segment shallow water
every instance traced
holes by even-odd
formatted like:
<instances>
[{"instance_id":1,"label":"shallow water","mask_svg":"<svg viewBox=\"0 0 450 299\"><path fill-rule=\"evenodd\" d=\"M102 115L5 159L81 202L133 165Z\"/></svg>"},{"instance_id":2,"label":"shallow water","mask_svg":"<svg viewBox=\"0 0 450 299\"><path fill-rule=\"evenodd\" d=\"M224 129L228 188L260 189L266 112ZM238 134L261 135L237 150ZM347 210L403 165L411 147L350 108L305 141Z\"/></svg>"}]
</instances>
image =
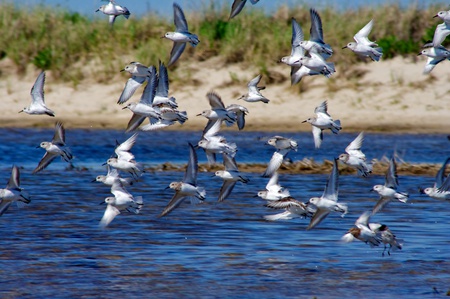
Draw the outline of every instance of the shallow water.
<instances>
[{"instance_id":1,"label":"shallow water","mask_svg":"<svg viewBox=\"0 0 450 299\"><path fill-rule=\"evenodd\" d=\"M432 186L434 177L400 176L400 189L411 193L408 203L393 202L370 220L388 225L395 234L404 241L403 249L384 256L382 247L372 248L359 241L343 245L339 241L361 213L372 208L377 200L376 194L368 191L373 185L383 183L383 176L373 176L366 179L348 175L340 177L339 201L349 204L349 213L343 218L332 213L313 231L305 231L308 221L304 219L274 222L266 222L262 216L278 212L263 207L264 201L254 196L268 181L256 173L245 174L251 179L247 185L237 184L231 196L222 203L215 203L222 180L203 172L199 173L199 184L208 190L205 204L194 206L185 203L164 218L156 218L174 193L164 189L169 183L182 179L182 172L157 172L145 174L139 183L126 189L136 196L143 195L145 205L139 215L121 213L104 231L97 228L106 206L98 204L110 194L107 186L90 181L106 171L101 165L112 153L116 139L122 142L129 136L117 131L67 130L67 142L76 157L74 170L63 170L67 166L58 159L38 175L30 175L44 151L35 147L43 140L51 140L53 130L23 129L1 129L0 179L6 184L12 163L21 167L21 185L32 195L32 203L19 210L14 204L0 219L1 240L0 255L0 298L112 298L154 297L159 298L227 298L380 297L388 298L437 297L444 295L450 288L450 221L450 202L433 200L417 193L418 186ZM404 161L418 163L442 163L450 153L450 144L445 135L388 135L366 134L363 149L368 157L380 159L384 155L390 156L395 148ZM195 143L201 133L166 131L140 135L133 151L137 160L149 165L167 162L186 163L188 156L187 141ZM319 161L337 156L357 134L326 135L322 149L314 151L311 133L279 133L299 141L299 151L289 155L294 161L309 157ZM257 138L275 134L239 132L226 132L227 140L236 142L239 148L236 159L240 163L267 162L274 151ZM328 175L281 174L280 183L289 189L294 197L303 201L322 194ZM198 151L200 163L207 161L202 151Z\"/></svg>"}]
</instances>

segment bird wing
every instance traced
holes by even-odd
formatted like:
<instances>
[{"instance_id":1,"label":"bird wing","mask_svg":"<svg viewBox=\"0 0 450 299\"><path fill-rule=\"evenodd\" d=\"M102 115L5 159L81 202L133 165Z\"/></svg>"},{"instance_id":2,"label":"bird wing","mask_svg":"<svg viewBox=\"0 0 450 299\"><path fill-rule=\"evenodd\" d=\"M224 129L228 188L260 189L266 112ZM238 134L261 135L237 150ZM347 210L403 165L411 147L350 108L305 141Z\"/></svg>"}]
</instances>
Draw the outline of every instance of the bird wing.
<instances>
[{"instance_id":1,"label":"bird wing","mask_svg":"<svg viewBox=\"0 0 450 299\"><path fill-rule=\"evenodd\" d=\"M54 135L52 141L52 143L57 145L64 146L65 144L65 129L62 123L61 122L57 122L55 125L55 130Z\"/></svg>"},{"instance_id":2,"label":"bird wing","mask_svg":"<svg viewBox=\"0 0 450 299\"><path fill-rule=\"evenodd\" d=\"M146 81L147 77L141 76L132 76L132 77L128 79L126 84L123 90L117 103L122 104L129 100L133 95L137 89L138 88Z\"/></svg>"},{"instance_id":3,"label":"bird wing","mask_svg":"<svg viewBox=\"0 0 450 299\"><path fill-rule=\"evenodd\" d=\"M6 212L10 205L11 205L12 201L1 201L0 204L0 216L1 216Z\"/></svg>"},{"instance_id":4,"label":"bird wing","mask_svg":"<svg viewBox=\"0 0 450 299\"><path fill-rule=\"evenodd\" d=\"M442 186L443 183L445 179L445 172L447 164L450 162L450 157L446 159L446 160L438 172L435 179L435 186L438 187Z\"/></svg>"},{"instance_id":5,"label":"bird wing","mask_svg":"<svg viewBox=\"0 0 450 299\"><path fill-rule=\"evenodd\" d=\"M220 190L219 196L218 197L218 201L221 202L225 200L231 193L233 189L236 184L236 181L224 180L223 184Z\"/></svg>"},{"instance_id":6,"label":"bird wing","mask_svg":"<svg viewBox=\"0 0 450 299\"><path fill-rule=\"evenodd\" d=\"M248 88L254 87L255 89L259 91L257 87L257 86L259 83L262 77L262 75L260 74L258 75L250 81L249 82L247 86L248 86Z\"/></svg>"},{"instance_id":7,"label":"bird wing","mask_svg":"<svg viewBox=\"0 0 450 299\"><path fill-rule=\"evenodd\" d=\"M327 110L327 101L325 101L320 104L320 105L316 107L314 111L316 113L314 114L323 113L327 115L328 115Z\"/></svg>"},{"instance_id":8,"label":"bird wing","mask_svg":"<svg viewBox=\"0 0 450 299\"><path fill-rule=\"evenodd\" d=\"M326 218L330 212L329 210L320 208L317 208L317 209L312 218L307 228L308 231L316 226Z\"/></svg>"},{"instance_id":9,"label":"bird wing","mask_svg":"<svg viewBox=\"0 0 450 299\"><path fill-rule=\"evenodd\" d=\"M183 52L186 46L186 43L184 42L174 42L170 55L170 60L169 58L168 66L170 66L176 62Z\"/></svg>"},{"instance_id":10,"label":"bird wing","mask_svg":"<svg viewBox=\"0 0 450 299\"><path fill-rule=\"evenodd\" d=\"M234 2L233 2L230 14L229 19L231 19L240 13L245 5L245 4L247 0L234 0Z\"/></svg>"},{"instance_id":11,"label":"bird wing","mask_svg":"<svg viewBox=\"0 0 450 299\"><path fill-rule=\"evenodd\" d=\"M146 117L133 113L132 117L131 118L128 123L127 127L126 132L131 132L137 129L142 123L144 121Z\"/></svg>"},{"instance_id":12,"label":"bird wing","mask_svg":"<svg viewBox=\"0 0 450 299\"><path fill-rule=\"evenodd\" d=\"M394 156L392 156L389 162L389 167L386 173L385 178L385 186L389 188L396 189L397 189L398 185L398 180L397 169L395 160Z\"/></svg>"},{"instance_id":13,"label":"bird wing","mask_svg":"<svg viewBox=\"0 0 450 299\"><path fill-rule=\"evenodd\" d=\"M190 151L189 159L184 177L182 181L182 182L190 184L194 186L198 185L197 184L198 163L198 158L195 149L191 143L189 143L189 153Z\"/></svg>"},{"instance_id":14,"label":"bird wing","mask_svg":"<svg viewBox=\"0 0 450 299\"><path fill-rule=\"evenodd\" d=\"M354 39L356 42L361 44L371 46L375 44L369 40L368 37L373 27L373 19L367 23L362 29L355 34Z\"/></svg>"},{"instance_id":15,"label":"bird wing","mask_svg":"<svg viewBox=\"0 0 450 299\"><path fill-rule=\"evenodd\" d=\"M238 171L237 163L236 162L234 157L232 157L226 153L225 152L221 155L223 156L223 161L225 168L225 170L230 171Z\"/></svg>"},{"instance_id":16,"label":"bird wing","mask_svg":"<svg viewBox=\"0 0 450 299\"><path fill-rule=\"evenodd\" d=\"M6 186L6 188L11 190L16 189L16 190L19 189L20 191L20 173L18 167L15 165L13 165L11 175L9 180Z\"/></svg>"},{"instance_id":17,"label":"bird wing","mask_svg":"<svg viewBox=\"0 0 450 299\"><path fill-rule=\"evenodd\" d=\"M225 109L224 103L223 102L220 96L216 93L212 91L210 92L208 92L207 95L208 100L211 107L211 109Z\"/></svg>"},{"instance_id":18,"label":"bird wing","mask_svg":"<svg viewBox=\"0 0 450 299\"><path fill-rule=\"evenodd\" d=\"M390 202L390 200L389 198L381 197L378 201L374 207L372 211L372 215L378 212L379 211Z\"/></svg>"},{"instance_id":19,"label":"bird wing","mask_svg":"<svg viewBox=\"0 0 450 299\"><path fill-rule=\"evenodd\" d=\"M338 159L334 159L333 162L333 166L332 171L329 177L323 194L322 197L323 198L337 202L338 198L338 183L339 175L338 162L337 164Z\"/></svg>"},{"instance_id":20,"label":"bird wing","mask_svg":"<svg viewBox=\"0 0 450 299\"><path fill-rule=\"evenodd\" d=\"M40 161L38 165L33 171L32 173L34 174L46 168L57 156L48 152L46 152L43 157Z\"/></svg>"},{"instance_id":21,"label":"bird wing","mask_svg":"<svg viewBox=\"0 0 450 299\"><path fill-rule=\"evenodd\" d=\"M371 214L371 212L366 211L356 220L355 225L358 227L362 226L367 227L369 226L369 222Z\"/></svg>"},{"instance_id":22,"label":"bird wing","mask_svg":"<svg viewBox=\"0 0 450 299\"><path fill-rule=\"evenodd\" d=\"M188 32L188 26L184 13L182 9L177 3L173 3L174 15L174 22L176 29L177 32Z\"/></svg>"},{"instance_id":23,"label":"bird wing","mask_svg":"<svg viewBox=\"0 0 450 299\"><path fill-rule=\"evenodd\" d=\"M158 86L155 94L161 97L168 97L169 85L168 74L167 69L164 64L160 60L159 65L159 79Z\"/></svg>"},{"instance_id":24,"label":"bird wing","mask_svg":"<svg viewBox=\"0 0 450 299\"><path fill-rule=\"evenodd\" d=\"M150 76L148 80L148 82L144 90L140 99L140 103L146 104L151 106L153 102L154 96L155 98L156 89L158 86L158 77L155 66L152 66L148 68L150 72Z\"/></svg>"},{"instance_id":25,"label":"bird wing","mask_svg":"<svg viewBox=\"0 0 450 299\"><path fill-rule=\"evenodd\" d=\"M320 43L324 43L323 40L323 35L322 22L320 16L316 10L312 8L310 10L311 23L310 34L310 40Z\"/></svg>"},{"instance_id":26,"label":"bird wing","mask_svg":"<svg viewBox=\"0 0 450 299\"><path fill-rule=\"evenodd\" d=\"M187 196L180 195L180 193L178 191L172 198L159 216L160 217L162 217L168 214L172 211L179 206L186 197Z\"/></svg>"},{"instance_id":27,"label":"bird wing","mask_svg":"<svg viewBox=\"0 0 450 299\"><path fill-rule=\"evenodd\" d=\"M30 93L32 98L32 105L37 104L44 105L44 93L45 75L45 71L42 71L38 76L32 88Z\"/></svg>"},{"instance_id":28,"label":"bird wing","mask_svg":"<svg viewBox=\"0 0 450 299\"><path fill-rule=\"evenodd\" d=\"M445 57L440 58L436 58L428 57L427 60L427 62L424 68L423 73L424 74L429 74L434 68L437 64L446 59Z\"/></svg>"},{"instance_id":29,"label":"bird wing","mask_svg":"<svg viewBox=\"0 0 450 299\"><path fill-rule=\"evenodd\" d=\"M315 146L315 148L320 148L323 138L323 134L322 129L319 128L313 125L312 126L312 130Z\"/></svg>"},{"instance_id":30,"label":"bird wing","mask_svg":"<svg viewBox=\"0 0 450 299\"><path fill-rule=\"evenodd\" d=\"M291 149L284 149L274 152L265 172L264 171L263 177L270 177L278 170L282 163L284 158L286 155L290 150Z\"/></svg>"},{"instance_id":31,"label":"bird wing","mask_svg":"<svg viewBox=\"0 0 450 299\"><path fill-rule=\"evenodd\" d=\"M362 144L364 137L364 133L362 132L346 147L345 152L347 153L351 156L355 156L356 157L364 160L365 158L365 156L360 149L361 149Z\"/></svg>"},{"instance_id":32,"label":"bird wing","mask_svg":"<svg viewBox=\"0 0 450 299\"><path fill-rule=\"evenodd\" d=\"M120 211L115 207L109 204L108 204L106 208L103 216L99 224L100 227L104 228L110 224L116 216L120 214Z\"/></svg>"}]
</instances>

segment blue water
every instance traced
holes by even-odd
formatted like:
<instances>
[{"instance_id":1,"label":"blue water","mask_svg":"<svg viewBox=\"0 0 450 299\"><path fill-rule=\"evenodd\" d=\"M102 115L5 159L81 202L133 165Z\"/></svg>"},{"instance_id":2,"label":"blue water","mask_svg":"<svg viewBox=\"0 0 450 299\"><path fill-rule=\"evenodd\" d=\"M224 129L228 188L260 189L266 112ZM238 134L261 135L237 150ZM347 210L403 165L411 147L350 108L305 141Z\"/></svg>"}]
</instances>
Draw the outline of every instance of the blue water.
<instances>
[{"instance_id":1,"label":"blue water","mask_svg":"<svg viewBox=\"0 0 450 299\"><path fill-rule=\"evenodd\" d=\"M157 218L173 194L172 190L163 190L172 181L180 181L182 172L154 172L145 174L140 183L127 188L134 196L143 196L145 205L139 215L124 213L118 215L107 229L101 231L97 226L105 207L98 204L111 194L106 186L90 181L106 171L101 165L112 153L116 139L122 143L128 136L119 131L67 130L65 139L76 157L74 170L65 170L66 164L58 159L38 175L30 175L44 152L36 147L41 141L51 139L54 131L46 129L0 129L0 181L8 182L12 163L21 167L21 185L32 195L32 202L22 209L12 206L0 219L0 298L292 298L310 298L314 296L330 298L431 298L440 297L450 290L450 202L433 200L417 193L418 186L432 186L433 176L400 176L400 190L410 192L409 203L393 202L370 220L387 224L398 237L404 240L404 249L382 257L383 247L373 248L359 241L343 245L339 241L361 213L372 208L377 200L377 195L369 191L374 184L383 183L384 177L375 175L365 179L350 175L341 175L339 183L339 201L349 204L349 213L343 218L332 214L314 230L305 231L309 221L302 219L267 223L262 216L277 213L264 207L261 199L254 197L257 191L264 189L267 180L256 173L245 174L251 179L247 185L237 184L231 196L222 203L216 203L221 180L201 171L198 184L208 189L205 204L194 206L185 203L164 218ZM380 159L396 150L404 161L418 163L442 163L450 153L450 144L445 135L394 135L366 134L363 148L368 158ZM165 131L140 134L133 150L137 160L147 165L156 165L166 162L186 164L188 156L187 142L196 143L201 132L179 132ZM322 149L315 151L310 133L276 133L298 140L300 149L289 156L295 161L307 157L319 161L337 156L357 134L326 135ZM239 163L255 162L266 163L274 150L258 139L275 134L252 132L225 132L228 141L236 142L239 148L236 158ZM280 174L280 183L289 188L293 196L303 201L322 193L328 175ZM199 162L207 162L204 153L199 150Z\"/></svg>"}]
</instances>

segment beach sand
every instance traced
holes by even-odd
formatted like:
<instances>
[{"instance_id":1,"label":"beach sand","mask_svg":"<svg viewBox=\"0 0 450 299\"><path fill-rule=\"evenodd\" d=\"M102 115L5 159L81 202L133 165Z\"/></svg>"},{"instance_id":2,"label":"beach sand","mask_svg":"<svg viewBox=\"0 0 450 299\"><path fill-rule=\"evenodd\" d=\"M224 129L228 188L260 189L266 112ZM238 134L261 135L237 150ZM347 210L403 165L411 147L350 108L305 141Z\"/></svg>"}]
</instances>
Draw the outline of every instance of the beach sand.
<instances>
[{"instance_id":1,"label":"beach sand","mask_svg":"<svg viewBox=\"0 0 450 299\"><path fill-rule=\"evenodd\" d=\"M260 84L267 87L261 92L269 99L270 103L248 103L237 99L247 91L247 82L258 74L258 68L247 64L227 64L218 57L195 63L181 59L176 69L169 69L170 90L169 95L174 96L179 104L179 109L187 111L189 119L184 125L176 124L169 129L178 130L200 130L206 125L206 118L195 115L210 108L205 94L213 90L219 94L226 106L235 102L248 108L245 130L278 131L310 131L310 125L302 121L314 115L314 108L324 100L328 100L328 112L335 119L340 119L343 127L343 131L356 131L438 133L450 133L450 82L449 62L445 61L436 66L430 75L421 74L427 58L410 56L405 58L399 57L378 62L363 62L350 66L336 64L337 73L329 79L322 76L304 77L300 85L291 86L289 77L290 67L282 64L269 68L267 74L264 74ZM11 63L4 59L0 63L1 75L0 88L2 117L0 121L0 127L52 127L57 119L62 121L66 128L86 128L125 129L132 113L116 103L129 76L127 73L119 73L107 84L94 83L92 79L83 80L75 87L70 83L61 83L54 79L50 70L46 73L45 98L47 106L56 112L56 117L29 115L17 112L30 104L30 90L40 70L30 66L25 75L18 75ZM129 101L138 101L142 93L142 86Z\"/></svg>"}]
</instances>

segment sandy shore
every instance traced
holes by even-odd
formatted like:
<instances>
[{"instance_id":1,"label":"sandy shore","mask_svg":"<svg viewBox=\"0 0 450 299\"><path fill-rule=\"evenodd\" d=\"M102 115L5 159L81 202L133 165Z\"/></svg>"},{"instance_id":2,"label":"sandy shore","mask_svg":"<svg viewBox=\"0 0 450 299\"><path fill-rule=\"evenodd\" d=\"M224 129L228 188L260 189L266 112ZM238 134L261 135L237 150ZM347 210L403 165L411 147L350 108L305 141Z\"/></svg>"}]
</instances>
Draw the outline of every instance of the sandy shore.
<instances>
[{"instance_id":1,"label":"sandy shore","mask_svg":"<svg viewBox=\"0 0 450 299\"><path fill-rule=\"evenodd\" d=\"M169 69L170 89L169 94L177 98L180 110L187 110L189 120L183 125L175 125L171 129L186 130L201 130L206 123L206 119L195 115L210 107L206 98L206 92L213 90L220 95L226 105L237 103L247 107L250 112L246 119L246 130L291 131L310 131L310 125L300 122L313 115L314 108L324 100L328 100L329 112L333 118L341 120L344 131L360 131L450 133L450 82L449 62L445 61L435 67L431 75L421 75L426 60L423 56L413 62L414 57L406 58L398 58L378 62L362 63L349 67L337 64L337 73L330 79L320 76L303 78L301 85L290 86L289 76L290 68L281 64L269 69L269 76L265 75L260 83L267 88L261 92L270 100L270 104L250 103L236 100L240 95L246 93L246 83L258 73L258 68L235 64L226 65L219 57L193 64L181 61L179 66L176 70ZM108 84L93 84L86 79L75 88L69 84L55 83L55 79L48 71L45 89L45 97L48 107L55 111L56 118L45 116L35 116L17 112L30 104L30 90L40 70L30 67L25 76L19 76L8 67L9 62L4 59L0 62L1 76L0 88L2 116L0 123L0 127L19 127L54 126L55 119L63 121L67 128L104 128L125 129L132 113L116 103L128 78L127 74L120 73ZM140 87L130 101L138 101L144 88ZM179 78L187 78L185 83ZM178 79L172 80L175 75Z\"/></svg>"}]
</instances>

